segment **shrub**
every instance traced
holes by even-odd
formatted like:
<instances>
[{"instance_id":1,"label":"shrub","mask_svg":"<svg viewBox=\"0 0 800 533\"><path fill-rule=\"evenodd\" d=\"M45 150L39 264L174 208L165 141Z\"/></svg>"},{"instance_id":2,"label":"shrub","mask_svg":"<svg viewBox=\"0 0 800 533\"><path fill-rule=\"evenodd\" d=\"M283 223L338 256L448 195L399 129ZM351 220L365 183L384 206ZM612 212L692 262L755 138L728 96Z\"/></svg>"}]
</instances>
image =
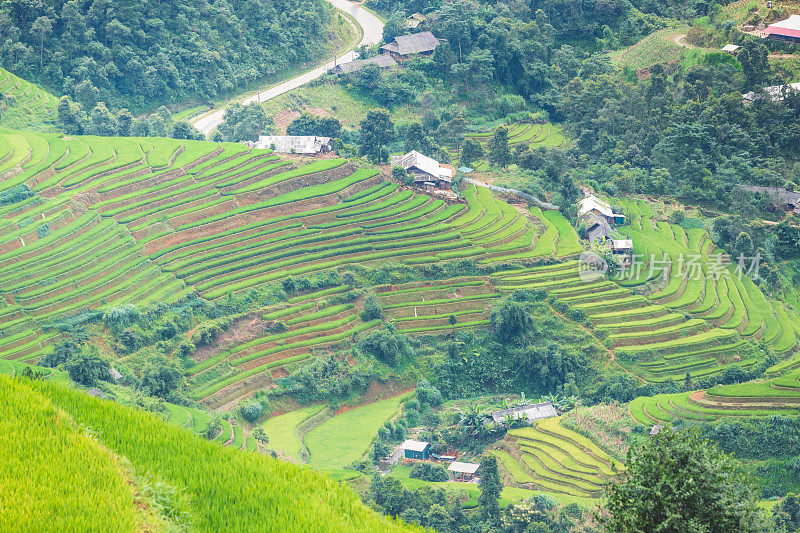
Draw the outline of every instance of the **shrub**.
<instances>
[{"instance_id":1,"label":"shrub","mask_svg":"<svg viewBox=\"0 0 800 533\"><path fill-rule=\"evenodd\" d=\"M431 482L440 482L448 480L448 475L443 466L429 463L416 463L411 470L410 477Z\"/></svg>"},{"instance_id":2,"label":"shrub","mask_svg":"<svg viewBox=\"0 0 800 533\"><path fill-rule=\"evenodd\" d=\"M260 402L252 402L242 406L240 409L241 416L247 421L251 423L255 423L259 418L263 412L263 408Z\"/></svg>"},{"instance_id":3,"label":"shrub","mask_svg":"<svg viewBox=\"0 0 800 533\"><path fill-rule=\"evenodd\" d=\"M362 321L367 322L373 320L382 319L382 310L376 295L371 295L366 298L364 308L360 315Z\"/></svg>"},{"instance_id":4,"label":"shrub","mask_svg":"<svg viewBox=\"0 0 800 533\"><path fill-rule=\"evenodd\" d=\"M77 383L87 386L92 386L100 379L108 379L110 376L110 366L108 362L95 353L85 354L81 353L70 358L66 365L66 369L71 379Z\"/></svg>"}]
</instances>

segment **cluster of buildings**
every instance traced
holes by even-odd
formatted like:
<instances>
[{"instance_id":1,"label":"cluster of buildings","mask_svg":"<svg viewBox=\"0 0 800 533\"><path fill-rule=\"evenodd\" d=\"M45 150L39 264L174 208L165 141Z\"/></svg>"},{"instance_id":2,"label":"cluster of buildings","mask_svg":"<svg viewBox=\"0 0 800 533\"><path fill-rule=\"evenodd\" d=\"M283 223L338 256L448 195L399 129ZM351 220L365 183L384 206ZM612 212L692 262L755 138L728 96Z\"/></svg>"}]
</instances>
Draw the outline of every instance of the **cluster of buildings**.
<instances>
[{"instance_id":1,"label":"cluster of buildings","mask_svg":"<svg viewBox=\"0 0 800 533\"><path fill-rule=\"evenodd\" d=\"M436 38L430 30L416 33L397 36L394 40L382 46L379 55L371 58L357 60L337 65L332 70L332 74L347 74L358 71L368 65L375 65L381 68L392 68L396 66L398 61L403 61L419 57L429 57L443 40ZM409 28L417 28L424 19L422 15L416 14L409 18ZM412 26L413 22L417 25Z\"/></svg>"},{"instance_id":2,"label":"cluster of buildings","mask_svg":"<svg viewBox=\"0 0 800 533\"><path fill-rule=\"evenodd\" d=\"M475 475L480 465L476 463L459 461L456 452L445 455L433 453L429 442L407 439L399 446L402 452L403 462L431 461L451 462L447 469L453 481L468 482L475 481ZM558 416L558 412L550 401L524 405L493 411L483 416L487 422L501 423L521 419L530 422Z\"/></svg>"},{"instance_id":3,"label":"cluster of buildings","mask_svg":"<svg viewBox=\"0 0 800 533\"><path fill-rule=\"evenodd\" d=\"M624 214L614 212L612 207L592 194L588 195L578 202L578 220L584 223L586 228L584 237L591 242L605 242L610 240L611 250L613 254L624 256L623 260L630 259L633 253L633 243L631 239L611 239L612 224L624 224L626 218Z\"/></svg>"}]
</instances>

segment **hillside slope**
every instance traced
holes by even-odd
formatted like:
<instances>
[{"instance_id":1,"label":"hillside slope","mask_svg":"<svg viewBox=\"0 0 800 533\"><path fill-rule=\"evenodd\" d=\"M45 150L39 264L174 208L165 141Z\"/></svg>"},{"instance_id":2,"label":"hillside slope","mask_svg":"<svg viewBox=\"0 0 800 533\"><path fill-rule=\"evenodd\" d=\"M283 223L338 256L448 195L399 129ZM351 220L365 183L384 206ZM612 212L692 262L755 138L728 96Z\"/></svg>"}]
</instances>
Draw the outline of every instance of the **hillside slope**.
<instances>
[{"instance_id":1,"label":"hillside slope","mask_svg":"<svg viewBox=\"0 0 800 533\"><path fill-rule=\"evenodd\" d=\"M258 454L240 452L210 443L149 413L137 411L48 382L36 382L0 375L0 409L2 458L0 462L0 479L12 498L0 499L0 530L26 530L25 524L47 524L51 530L135 531L148 525L147 490L135 482L143 478L175 490L183 516L181 523L196 531L402 531L404 527L387 520L365 507L353 492L314 472ZM129 473L121 466L129 461Z\"/></svg>"}]
</instances>

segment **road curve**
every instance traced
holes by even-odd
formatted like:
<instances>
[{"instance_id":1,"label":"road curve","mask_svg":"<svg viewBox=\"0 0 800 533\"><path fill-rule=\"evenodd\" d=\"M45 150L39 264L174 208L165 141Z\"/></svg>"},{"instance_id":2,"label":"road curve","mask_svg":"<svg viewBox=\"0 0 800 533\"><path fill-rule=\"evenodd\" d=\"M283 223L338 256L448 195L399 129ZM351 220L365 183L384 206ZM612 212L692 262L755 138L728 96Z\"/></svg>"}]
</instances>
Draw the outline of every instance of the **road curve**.
<instances>
[{"instance_id":1,"label":"road curve","mask_svg":"<svg viewBox=\"0 0 800 533\"><path fill-rule=\"evenodd\" d=\"M329 62L286 81L273 86L259 93L237 101L243 104L266 101L299 87L323 75L337 64L354 60L356 55L352 47L344 54ZM362 7L347 0L325 0L337 9L353 17L362 30L364 36L356 46L376 44L381 41L384 24L376 15ZM217 127L223 120L225 108L213 110L197 117L191 121L192 125L203 134L207 135Z\"/></svg>"}]
</instances>

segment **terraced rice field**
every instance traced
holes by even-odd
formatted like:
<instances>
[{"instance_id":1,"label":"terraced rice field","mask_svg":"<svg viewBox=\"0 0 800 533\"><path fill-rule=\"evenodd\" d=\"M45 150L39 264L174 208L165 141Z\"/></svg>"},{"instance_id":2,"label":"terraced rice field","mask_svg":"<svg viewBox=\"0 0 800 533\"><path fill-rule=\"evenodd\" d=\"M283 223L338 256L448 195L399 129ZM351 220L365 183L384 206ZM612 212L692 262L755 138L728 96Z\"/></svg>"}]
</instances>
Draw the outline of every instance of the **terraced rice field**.
<instances>
[{"instance_id":1,"label":"terraced rice field","mask_svg":"<svg viewBox=\"0 0 800 533\"><path fill-rule=\"evenodd\" d=\"M640 397L630 403L629 408L631 415L642 424L667 423L679 419L709 421L724 417L755 417L779 414L788 415L797 415L800 411L800 372L796 371L772 380L714 387L704 390L673 394L658 395L653 397Z\"/></svg>"},{"instance_id":2,"label":"terraced rice field","mask_svg":"<svg viewBox=\"0 0 800 533\"><path fill-rule=\"evenodd\" d=\"M418 282L393 286L385 286L377 288L381 306L399 331L411 335L447 332L457 329L478 327L487 323L490 312L500 295L485 278L472 277L470 278L457 278L433 282ZM455 317L457 323L451 324L451 317Z\"/></svg>"},{"instance_id":3,"label":"terraced rice field","mask_svg":"<svg viewBox=\"0 0 800 533\"><path fill-rule=\"evenodd\" d=\"M267 150L251 150L240 144L158 139L73 137L0 130L0 192L6 199L0 207L0 330L0 355L29 362L41 356L57 338L42 332L40 325L90 309L100 309L133 302L140 304L175 301L194 292L212 299L291 276L300 276L354 263L363 264L390 259L413 265L468 257L487 262L532 259L575 252L575 233L558 213L523 212L495 198L489 190L470 187L465 193L465 203L450 204L380 180L375 170L354 168L341 158L304 161L281 159ZM257 366L275 362L264 354L246 360L254 349L233 358L253 377ZM234 376L224 373L201 383L208 396L233 383L220 384ZM350 333L355 324L344 323L331 326L339 334Z\"/></svg>"},{"instance_id":4,"label":"terraced rice field","mask_svg":"<svg viewBox=\"0 0 800 533\"><path fill-rule=\"evenodd\" d=\"M721 372L725 366L734 363L746 368L756 365L762 360L752 355L747 340L764 340L778 354L791 354L797 345L800 321L792 311L778 301L771 301L745 276L738 276L732 265L718 262L719 251L714 250L704 230L687 230L664 223L654 224L649 217L641 214L648 206L630 201L625 206L634 223L619 229L633 239L636 252L644 256L663 252L673 260L673 265L680 265L680 257L693 257L694 266L668 269L660 264L644 265L638 277L584 282L579 275L576 262L567 261L556 265L500 273L493 276L502 292L544 289L574 309L583 311L598 330L604 332L608 340L606 344L629 369L651 383L685 379L687 372L694 378ZM800 357L795 355L770 369L775 374L800 365ZM660 281L662 288L644 296L635 294L633 290L646 283ZM722 263L723 275L717 278L709 274L719 270ZM694 269L704 274L695 280Z\"/></svg>"},{"instance_id":5,"label":"terraced rice field","mask_svg":"<svg viewBox=\"0 0 800 533\"><path fill-rule=\"evenodd\" d=\"M57 115L58 99L54 96L36 85L16 76L4 69L0 68L0 91L3 95L2 122L4 126L22 129L34 126L39 130L47 129L46 122L53 122Z\"/></svg>"},{"instance_id":6,"label":"terraced rice field","mask_svg":"<svg viewBox=\"0 0 800 533\"><path fill-rule=\"evenodd\" d=\"M560 126L548 123L542 124L514 123L506 125L509 129L509 143L512 147L521 144L526 144L533 148L543 147L546 148L555 148L565 146L566 139ZM484 151L488 151L488 142L492 137L494 130L486 132L472 133L467 134L466 138L476 140L481 143ZM482 161L475 164L475 170L486 170L489 166L487 161Z\"/></svg>"},{"instance_id":7,"label":"terraced rice field","mask_svg":"<svg viewBox=\"0 0 800 533\"><path fill-rule=\"evenodd\" d=\"M518 486L531 489L537 489L557 494L564 494L586 498L595 498L601 495L605 484L616 475L622 466L589 439L560 425L560 417L538 421L533 427L510 430L506 437L492 453L497 456L511 480Z\"/></svg>"}]
</instances>

